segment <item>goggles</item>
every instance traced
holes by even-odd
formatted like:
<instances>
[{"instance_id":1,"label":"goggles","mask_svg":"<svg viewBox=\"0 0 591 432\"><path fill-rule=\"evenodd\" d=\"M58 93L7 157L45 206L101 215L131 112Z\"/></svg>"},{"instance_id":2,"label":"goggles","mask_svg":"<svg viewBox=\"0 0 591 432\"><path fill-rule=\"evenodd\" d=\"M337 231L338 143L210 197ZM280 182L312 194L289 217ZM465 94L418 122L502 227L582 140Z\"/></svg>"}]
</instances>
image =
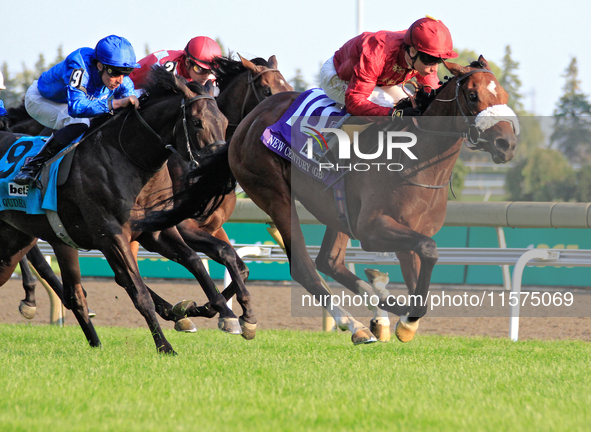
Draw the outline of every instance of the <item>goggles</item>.
<instances>
[{"instance_id":1,"label":"goggles","mask_svg":"<svg viewBox=\"0 0 591 432\"><path fill-rule=\"evenodd\" d=\"M431 66L433 65L442 63L444 59L437 57L432 56L423 52L418 51L418 57L422 63L426 66Z\"/></svg>"},{"instance_id":2,"label":"goggles","mask_svg":"<svg viewBox=\"0 0 591 432\"><path fill-rule=\"evenodd\" d=\"M209 74L211 73L211 69L207 69L202 67L193 61L190 61L190 63L191 67L196 74Z\"/></svg>"},{"instance_id":3,"label":"goggles","mask_svg":"<svg viewBox=\"0 0 591 432\"><path fill-rule=\"evenodd\" d=\"M122 76L128 76L133 70L133 68L117 68L109 65L105 65L105 68L106 72L109 76L114 78Z\"/></svg>"}]
</instances>

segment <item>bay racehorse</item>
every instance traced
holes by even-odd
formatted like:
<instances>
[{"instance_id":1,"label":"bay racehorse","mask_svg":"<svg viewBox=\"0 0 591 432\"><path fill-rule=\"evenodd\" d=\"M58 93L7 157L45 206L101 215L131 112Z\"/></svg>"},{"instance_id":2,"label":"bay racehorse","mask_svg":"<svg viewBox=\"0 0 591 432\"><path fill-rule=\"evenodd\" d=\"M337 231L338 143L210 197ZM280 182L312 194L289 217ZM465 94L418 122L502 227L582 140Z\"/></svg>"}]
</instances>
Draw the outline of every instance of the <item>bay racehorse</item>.
<instances>
[{"instance_id":1,"label":"bay racehorse","mask_svg":"<svg viewBox=\"0 0 591 432\"><path fill-rule=\"evenodd\" d=\"M212 198L225 194L229 179L235 178L253 201L271 217L284 239L293 278L320 300L330 298L328 291L324 288L308 255L295 204L296 199L328 228L323 241L319 268L360 295L370 286L341 267L348 236L355 236L365 251L395 252L399 258L402 272L409 291L416 296L411 304L398 304L384 293L380 297L379 307L400 317L396 331L400 340L411 340L417 330L419 319L426 314L431 273L438 258L436 244L431 238L442 226L445 218L447 199L446 188L463 142L469 138L473 147L490 153L495 164L507 162L513 158L517 140L518 126L516 117L498 119L491 116L497 106L506 114L508 97L483 58L478 60L465 67L451 63L444 63L454 76L437 94L421 117L407 129L417 137L417 144L412 149L417 159L411 159L403 150L393 150L392 158L405 167L402 171L374 170L360 172L353 170L344 177L348 218L342 219L337 209L333 192L297 169L291 169L290 162L273 153L262 144L261 137L267 127L276 123L296 99L299 93L282 93L269 98L256 107L239 125L230 143L192 173L193 183L184 193L185 199L171 210L153 213L150 217L136 224L143 229L158 229L175 224L187 217L205 217L212 210L209 204ZM368 330L339 305L329 302L327 309L341 329L351 331L354 344L376 340ZM366 154L374 153L379 131L385 126L376 124L359 136L359 149ZM383 154L373 161L388 165L391 161Z\"/></svg>"},{"instance_id":2,"label":"bay racehorse","mask_svg":"<svg viewBox=\"0 0 591 432\"><path fill-rule=\"evenodd\" d=\"M156 70L147 97L142 99L140 110L128 109L110 118L96 119L75 154L67 181L58 188L58 214L71 240L81 248L101 250L114 272L116 282L125 288L136 307L146 320L159 352L172 353L173 349L164 336L155 314L155 308L148 289L140 277L136 262L131 252L130 241L137 239L147 249L158 253L186 267L197 279L205 291L213 307L220 315L220 327L228 332L239 333L238 319L227 306L224 299L208 276L198 256L185 244L175 228L157 233L132 232L129 222L131 217L141 215L141 208L152 206L153 200L161 200L170 194L171 181L167 170L163 169L173 150L189 160L203 145L222 142L227 122L211 96L206 95L202 87L197 84L188 85L164 70ZM100 346L100 341L90 321L80 281L79 267L71 264L77 262L77 251L63 242L55 233L44 215L30 215L17 211L2 211L0 215L0 239L4 246L0 252L0 285L4 284L23 255L34 246L37 238L43 238L53 247L61 269L64 288L64 303L72 309L91 346ZM0 145L4 152L15 141L18 135L2 134Z\"/></svg>"}]
</instances>

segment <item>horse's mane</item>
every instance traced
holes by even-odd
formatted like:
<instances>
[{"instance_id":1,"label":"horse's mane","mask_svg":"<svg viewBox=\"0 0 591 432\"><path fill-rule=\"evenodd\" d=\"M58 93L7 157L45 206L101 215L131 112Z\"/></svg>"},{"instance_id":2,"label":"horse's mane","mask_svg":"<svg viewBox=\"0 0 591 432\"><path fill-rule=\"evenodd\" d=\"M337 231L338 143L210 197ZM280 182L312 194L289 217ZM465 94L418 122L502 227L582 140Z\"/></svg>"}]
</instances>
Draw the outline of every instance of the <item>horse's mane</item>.
<instances>
[{"instance_id":1,"label":"horse's mane","mask_svg":"<svg viewBox=\"0 0 591 432\"><path fill-rule=\"evenodd\" d=\"M248 70L242 63L241 61L232 59L231 54L227 57L223 56L215 58L212 63L212 71L216 78L216 82L221 92L223 92L232 81L240 74ZM259 57L249 60L253 63L258 66L270 67L269 63L264 59Z\"/></svg>"},{"instance_id":2,"label":"horse's mane","mask_svg":"<svg viewBox=\"0 0 591 432\"><path fill-rule=\"evenodd\" d=\"M10 124L15 124L32 119L32 118L26 110L24 100L16 107L11 107L7 108L8 115L10 119Z\"/></svg>"}]
</instances>

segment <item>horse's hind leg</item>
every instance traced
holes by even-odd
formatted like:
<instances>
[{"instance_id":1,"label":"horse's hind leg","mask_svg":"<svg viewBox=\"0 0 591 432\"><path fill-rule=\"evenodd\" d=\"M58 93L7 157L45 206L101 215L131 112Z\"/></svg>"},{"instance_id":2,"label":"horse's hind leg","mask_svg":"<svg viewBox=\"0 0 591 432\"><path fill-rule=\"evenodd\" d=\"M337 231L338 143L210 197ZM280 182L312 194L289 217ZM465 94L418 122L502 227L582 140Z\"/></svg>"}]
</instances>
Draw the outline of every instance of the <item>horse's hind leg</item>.
<instances>
[{"instance_id":1,"label":"horse's hind leg","mask_svg":"<svg viewBox=\"0 0 591 432\"><path fill-rule=\"evenodd\" d=\"M36 313L36 303L35 296L36 280L32 273L26 256L19 262L22 278L22 282L25 293L25 299L21 300L19 306L19 311L23 317L30 320L34 318Z\"/></svg>"},{"instance_id":2,"label":"horse's hind leg","mask_svg":"<svg viewBox=\"0 0 591 432\"><path fill-rule=\"evenodd\" d=\"M381 299L387 297L388 293L384 285L382 289L380 282L377 287L370 281L371 285L358 277L350 271L345 262L346 250L349 238L348 236L331 228L327 227L320 250L315 262L317 269L335 280L358 295L362 295L366 293L370 297L376 295ZM367 306L374 311L374 317L370 323L370 330L380 341L385 342L390 341L390 322L387 312L376 307Z\"/></svg>"},{"instance_id":3,"label":"horse's hind leg","mask_svg":"<svg viewBox=\"0 0 591 432\"><path fill-rule=\"evenodd\" d=\"M277 196L272 200L272 204L261 208L271 216L284 241L288 255L293 279L299 283L311 294L324 305L325 309L333 316L338 327L343 330L349 330L352 334L351 340L355 345L359 344L376 342L376 338L371 333L362 323L354 319L351 314L342 307L333 303L332 297L327 289L323 286L314 264L308 253L296 210L295 202L287 194L288 202L280 205Z\"/></svg>"},{"instance_id":4,"label":"horse's hind leg","mask_svg":"<svg viewBox=\"0 0 591 432\"><path fill-rule=\"evenodd\" d=\"M57 291L56 292L66 306L72 311L83 331L91 347L101 347L100 341L88 314L86 298L81 283L81 277L77 250L60 242L52 245L60 268L63 281L63 289L61 293Z\"/></svg>"}]
</instances>

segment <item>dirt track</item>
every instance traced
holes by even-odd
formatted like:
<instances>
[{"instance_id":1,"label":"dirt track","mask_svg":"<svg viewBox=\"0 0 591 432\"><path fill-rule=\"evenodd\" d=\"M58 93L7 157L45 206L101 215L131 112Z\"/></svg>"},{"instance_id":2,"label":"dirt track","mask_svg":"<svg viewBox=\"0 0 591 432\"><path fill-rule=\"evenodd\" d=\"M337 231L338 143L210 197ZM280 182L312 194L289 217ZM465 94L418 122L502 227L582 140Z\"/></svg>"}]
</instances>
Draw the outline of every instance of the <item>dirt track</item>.
<instances>
[{"instance_id":1,"label":"dirt track","mask_svg":"<svg viewBox=\"0 0 591 432\"><path fill-rule=\"evenodd\" d=\"M260 329L292 329L318 331L322 329L322 317L291 317L291 288L287 286L249 283L248 287L252 295ZM89 306L98 314L92 321L96 326L146 327L146 323L134 307L124 290L109 279L86 279L83 284L88 293ZM437 334L475 336L507 337L509 329L509 319L505 317L469 318L445 318L428 316L421 320L419 334ZM536 338L541 339L577 339L591 341L591 318L532 318L522 317L520 321L520 339ZM20 279L12 279L0 289L0 323L22 323L29 322L18 313L18 305L24 294ZM200 304L205 303L205 297L200 288L194 283L157 280L149 280L148 285L171 303L184 299L196 300ZM47 324L49 320L49 301L44 288L38 285L37 292L37 315L30 323L35 324ZM216 328L217 319L192 318L198 328ZM76 321L71 312L67 311L66 325L75 325ZM161 320L163 328L173 328L173 324ZM362 322L369 326L370 317L362 317ZM240 311L239 306L235 303L234 311ZM396 322L392 319L392 328Z\"/></svg>"}]
</instances>

